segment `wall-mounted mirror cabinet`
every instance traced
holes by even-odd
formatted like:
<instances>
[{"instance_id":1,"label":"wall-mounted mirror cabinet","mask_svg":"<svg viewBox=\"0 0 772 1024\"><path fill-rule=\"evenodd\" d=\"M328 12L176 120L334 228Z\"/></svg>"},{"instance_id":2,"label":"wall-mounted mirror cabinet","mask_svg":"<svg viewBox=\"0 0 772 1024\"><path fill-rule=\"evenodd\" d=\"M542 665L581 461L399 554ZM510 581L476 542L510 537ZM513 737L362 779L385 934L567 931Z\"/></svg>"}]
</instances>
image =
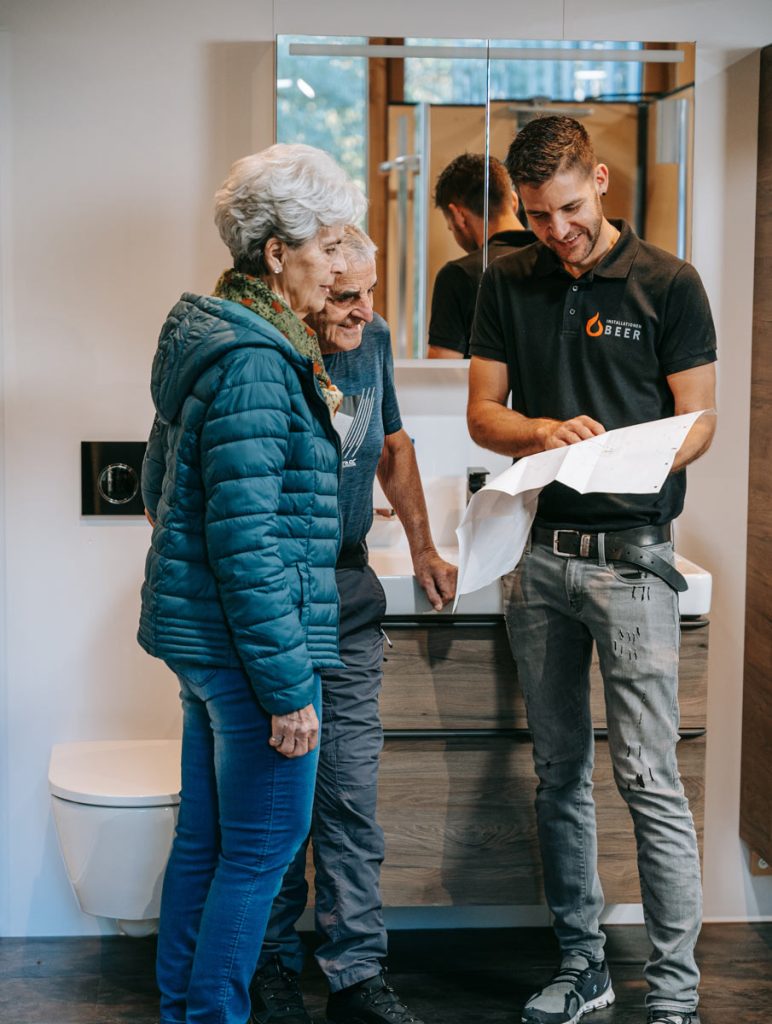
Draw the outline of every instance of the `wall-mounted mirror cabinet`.
<instances>
[{"instance_id":1,"label":"wall-mounted mirror cabinet","mask_svg":"<svg viewBox=\"0 0 772 1024\"><path fill-rule=\"evenodd\" d=\"M422 359L426 356L431 295L439 268L465 254L433 200L437 176L454 158L465 152L491 155L503 161L514 136L532 117L561 111L581 119L592 137L599 160L610 167L610 183L604 206L607 217L627 219L641 236L685 259L690 256L694 50L692 43L473 40L279 36L277 42L277 142L306 142L331 152L364 188L370 201L366 228L379 248L376 307L390 323L397 359ZM489 237L488 206L486 201L484 237Z\"/></svg>"}]
</instances>

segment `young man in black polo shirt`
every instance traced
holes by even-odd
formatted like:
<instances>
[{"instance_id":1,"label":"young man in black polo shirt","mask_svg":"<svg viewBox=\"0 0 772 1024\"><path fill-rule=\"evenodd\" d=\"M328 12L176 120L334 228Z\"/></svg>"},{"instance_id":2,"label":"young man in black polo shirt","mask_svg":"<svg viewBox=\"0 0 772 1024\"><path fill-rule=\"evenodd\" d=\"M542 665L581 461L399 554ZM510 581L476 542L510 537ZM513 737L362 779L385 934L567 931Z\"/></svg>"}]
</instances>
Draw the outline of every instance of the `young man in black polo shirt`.
<instances>
[{"instance_id":1,"label":"young man in black polo shirt","mask_svg":"<svg viewBox=\"0 0 772 1024\"><path fill-rule=\"evenodd\" d=\"M645 920L654 951L644 969L649 1024L695 1024L699 974L693 955L701 918L700 868L695 832L675 760L678 735L677 679L679 634L676 576L666 565L659 576L630 561L653 554L673 565L670 522L682 511L686 465L708 449L715 427L715 415L701 417L690 432L660 493L652 495L580 494L556 482L542 490L531 540L518 567L503 580L508 630L526 700L539 784L536 806L546 891L562 953L561 969L545 987L528 1000L521 1019L529 1024L571 1024L614 1000L598 921L604 902L597 871L595 811L592 796L593 733L589 707L589 668L593 641L599 653L615 779L634 821ZM495 261L483 277L473 331L468 420L473 439L490 450L519 457L587 439L611 429L715 406L715 331L700 277L690 265L638 239L625 222L610 223L603 214L601 197L608 187L608 168L597 162L585 129L572 118L551 116L531 122L514 138L506 163L540 243Z\"/></svg>"},{"instance_id":2,"label":"young man in black polo shirt","mask_svg":"<svg viewBox=\"0 0 772 1024\"><path fill-rule=\"evenodd\" d=\"M467 255L447 263L438 271L433 288L428 343L428 358L468 358L472 324L479 285L483 272L483 241L485 237L484 211L485 191L485 159L483 155L465 153L455 158L439 175L435 187L435 206L440 209L455 240ZM537 241L535 235L524 229L517 216L518 202L505 167L499 160L489 157L489 196L487 262Z\"/></svg>"}]
</instances>

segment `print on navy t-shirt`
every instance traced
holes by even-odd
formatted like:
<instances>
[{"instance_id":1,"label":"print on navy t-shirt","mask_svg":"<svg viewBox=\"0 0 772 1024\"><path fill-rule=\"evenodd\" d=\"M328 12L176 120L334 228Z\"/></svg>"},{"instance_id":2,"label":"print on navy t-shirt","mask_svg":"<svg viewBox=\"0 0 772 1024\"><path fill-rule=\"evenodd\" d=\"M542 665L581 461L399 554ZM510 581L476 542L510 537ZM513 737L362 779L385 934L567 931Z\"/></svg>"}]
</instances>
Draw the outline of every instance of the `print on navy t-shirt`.
<instances>
[{"instance_id":1,"label":"print on navy t-shirt","mask_svg":"<svg viewBox=\"0 0 772 1024\"><path fill-rule=\"evenodd\" d=\"M385 437L401 429L402 424L394 386L391 344L388 324L375 313L373 321L365 326L361 344L357 349L324 355L325 367L333 382L345 395L342 404L333 421L342 441L342 472L339 491L343 549L355 547L364 540L372 525L373 507L373 484Z\"/></svg>"}]
</instances>

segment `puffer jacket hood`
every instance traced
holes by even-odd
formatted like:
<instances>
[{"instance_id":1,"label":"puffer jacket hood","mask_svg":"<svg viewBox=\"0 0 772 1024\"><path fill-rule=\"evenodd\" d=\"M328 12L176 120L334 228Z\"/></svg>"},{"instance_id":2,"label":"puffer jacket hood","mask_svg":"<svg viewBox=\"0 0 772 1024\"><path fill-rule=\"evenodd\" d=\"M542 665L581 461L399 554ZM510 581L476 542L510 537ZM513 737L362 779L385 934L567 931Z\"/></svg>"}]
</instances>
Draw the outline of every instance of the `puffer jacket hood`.
<instances>
[{"instance_id":1,"label":"puffer jacket hood","mask_svg":"<svg viewBox=\"0 0 772 1024\"><path fill-rule=\"evenodd\" d=\"M153 363L151 378L151 395L162 423L171 424L178 415L196 380L213 364L235 349L262 346L278 347L286 359L301 368L311 368L311 360L298 352L277 329L239 304L221 298L185 293L170 312L160 334L158 347Z\"/></svg>"}]
</instances>

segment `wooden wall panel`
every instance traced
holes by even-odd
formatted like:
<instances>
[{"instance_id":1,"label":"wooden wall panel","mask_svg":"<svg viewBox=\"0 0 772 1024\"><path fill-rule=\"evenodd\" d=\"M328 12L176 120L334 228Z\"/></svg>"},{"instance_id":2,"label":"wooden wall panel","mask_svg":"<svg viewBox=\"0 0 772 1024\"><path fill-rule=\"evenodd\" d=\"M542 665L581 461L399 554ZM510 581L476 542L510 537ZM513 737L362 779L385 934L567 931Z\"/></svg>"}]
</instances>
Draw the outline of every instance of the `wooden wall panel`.
<instances>
[{"instance_id":1,"label":"wooden wall panel","mask_svg":"<svg viewBox=\"0 0 772 1024\"><path fill-rule=\"evenodd\" d=\"M740 828L740 835L754 851L772 863L772 590L769 583L769 568L772 563L772 442L772 290L769 285L772 272L772 46L766 46L761 55L758 162L751 405L746 611Z\"/></svg>"}]
</instances>

